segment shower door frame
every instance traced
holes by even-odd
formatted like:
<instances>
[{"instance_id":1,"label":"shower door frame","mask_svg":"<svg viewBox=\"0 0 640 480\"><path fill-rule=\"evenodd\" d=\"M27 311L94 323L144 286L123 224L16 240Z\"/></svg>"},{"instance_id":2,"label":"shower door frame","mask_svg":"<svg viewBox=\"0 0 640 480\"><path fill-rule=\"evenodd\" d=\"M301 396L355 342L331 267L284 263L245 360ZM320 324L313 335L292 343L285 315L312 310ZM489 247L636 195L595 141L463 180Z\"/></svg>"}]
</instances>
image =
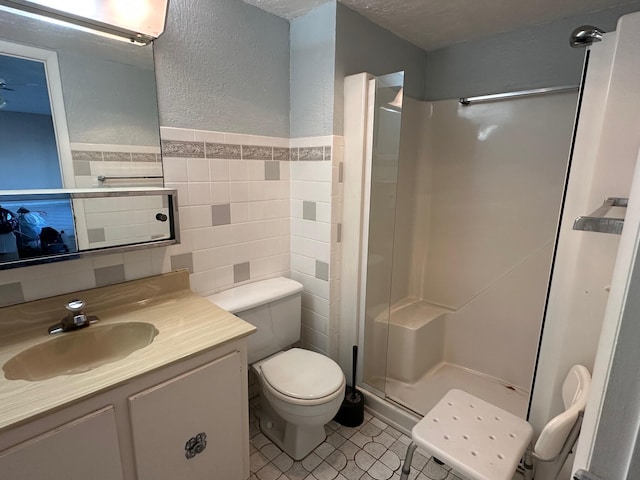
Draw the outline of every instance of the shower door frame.
<instances>
[{"instance_id":1,"label":"shower door frame","mask_svg":"<svg viewBox=\"0 0 640 480\"><path fill-rule=\"evenodd\" d=\"M351 347L355 343L363 347L359 349L356 377L356 383L382 400L387 399L384 392L364 382L364 329L365 304L367 291L363 288L367 274L367 262L369 250L368 242L362 242L369 234L369 205L371 190L372 165L369 160L373 151L373 137L376 77L368 73L363 73L345 77L345 116L344 137L353 140L345 143L345 158L350 163L344 170L344 183L350 185L350 189L345 189L343 203L342 245L343 259L341 267L341 299L352 298L353 302L340 301L340 319L353 319L353 321L340 321L338 362L346 373L352 372L351 355Z\"/></svg>"},{"instance_id":2,"label":"shower door frame","mask_svg":"<svg viewBox=\"0 0 640 480\"><path fill-rule=\"evenodd\" d=\"M362 233L368 239L370 224L370 208L371 196L372 162L368 160L372 158L373 151L374 132L376 77L368 79L366 93L367 97L366 116L365 159L363 171L363 186ZM385 392L366 382L364 378L366 346L365 342L366 302L367 291L366 284L368 269L369 241L361 243L360 268L360 276L365 288L360 289L359 307L357 320L358 324L358 343L360 347L358 355L358 372L357 377L365 388L382 399L386 398ZM385 360L388 353L388 347L385 351ZM388 333L386 341L388 346Z\"/></svg>"},{"instance_id":3,"label":"shower door frame","mask_svg":"<svg viewBox=\"0 0 640 480\"><path fill-rule=\"evenodd\" d=\"M404 72L400 71L371 78L367 82L367 90L365 156L365 160L363 168L363 183L362 234L365 239L370 237L371 202L374 178L373 173L374 167L373 160L376 153L375 141L377 124L376 119L380 118L377 110L378 106L376 102L379 87L390 87L386 84L380 84L382 79L402 75L402 85L392 85L400 87L400 95L404 87ZM367 281L369 270L369 242L361 242L360 269L360 277L364 284L365 288L361 288L359 302L361 307L358 312L358 325L364 327L358 329L358 344L360 348L358 361L362 386L382 399L388 399L386 392L386 384L389 350L388 346L393 264L394 241L391 244L389 278L387 306L387 327L384 339L384 372L383 379L385 386L381 389L365 380L365 357L367 353L367 347L365 335L365 328L367 309ZM393 220L392 239L394 240L396 219L398 175L398 165L396 166L395 189L396 193L393 208ZM398 132L397 164L399 163L401 126ZM374 337L375 332L371 332Z\"/></svg>"}]
</instances>

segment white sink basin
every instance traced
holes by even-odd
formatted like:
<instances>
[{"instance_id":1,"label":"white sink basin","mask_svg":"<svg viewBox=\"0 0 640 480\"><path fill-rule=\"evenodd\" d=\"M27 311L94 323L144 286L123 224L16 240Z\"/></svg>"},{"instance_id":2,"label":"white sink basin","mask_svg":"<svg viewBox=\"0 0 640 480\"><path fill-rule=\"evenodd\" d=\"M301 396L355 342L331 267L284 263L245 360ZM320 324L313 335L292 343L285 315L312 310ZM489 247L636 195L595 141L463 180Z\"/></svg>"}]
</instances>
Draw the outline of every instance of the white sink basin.
<instances>
[{"instance_id":1,"label":"white sink basin","mask_svg":"<svg viewBox=\"0 0 640 480\"><path fill-rule=\"evenodd\" d=\"M54 338L20 352L5 363L2 368L7 379L14 380L40 381L63 375L70 375L82 373L108 363L115 362L152 343L158 331L152 324L139 322L129 322L110 325L87 327L77 331L62 333Z\"/></svg>"}]
</instances>

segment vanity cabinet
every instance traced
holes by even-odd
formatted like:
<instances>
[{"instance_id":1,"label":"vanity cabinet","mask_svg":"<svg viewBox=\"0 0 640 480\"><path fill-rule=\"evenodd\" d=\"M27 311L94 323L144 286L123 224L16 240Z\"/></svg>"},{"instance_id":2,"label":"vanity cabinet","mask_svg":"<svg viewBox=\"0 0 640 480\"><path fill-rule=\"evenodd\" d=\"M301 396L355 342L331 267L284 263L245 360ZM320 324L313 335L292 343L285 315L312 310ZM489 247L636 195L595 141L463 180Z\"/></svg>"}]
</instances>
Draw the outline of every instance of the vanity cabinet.
<instances>
[{"instance_id":1,"label":"vanity cabinet","mask_svg":"<svg viewBox=\"0 0 640 480\"><path fill-rule=\"evenodd\" d=\"M132 379L125 383L104 390L85 400L0 433L0 479L15 480L173 480L178 479L201 480L246 480L249 476L248 410L246 339L242 338Z\"/></svg>"},{"instance_id":2,"label":"vanity cabinet","mask_svg":"<svg viewBox=\"0 0 640 480\"><path fill-rule=\"evenodd\" d=\"M209 480L213 478L228 479L242 479L242 463L237 460L243 444L242 431L239 423L247 404L243 402L241 383L237 380L244 377L239 352L233 352L201 367L146 390L129 398L132 431L138 480L176 479Z\"/></svg>"},{"instance_id":3,"label":"vanity cabinet","mask_svg":"<svg viewBox=\"0 0 640 480\"><path fill-rule=\"evenodd\" d=\"M123 480L123 475L119 444L113 407L107 407L51 430L0 453L0 478L15 480L32 480L36 479L59 480Z\"/></svg>"}]
</instances>

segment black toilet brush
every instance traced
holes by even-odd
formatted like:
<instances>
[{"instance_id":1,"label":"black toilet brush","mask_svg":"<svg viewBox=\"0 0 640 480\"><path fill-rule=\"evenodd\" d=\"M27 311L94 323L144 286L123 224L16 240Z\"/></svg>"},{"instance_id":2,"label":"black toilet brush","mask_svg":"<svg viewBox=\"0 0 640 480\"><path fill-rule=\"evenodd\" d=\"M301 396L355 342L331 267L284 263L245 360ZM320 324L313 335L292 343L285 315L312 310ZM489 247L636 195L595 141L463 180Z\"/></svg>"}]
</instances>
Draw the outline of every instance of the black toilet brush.
<instances>
[{"instance_id":1,"label":"black toilet brush","mask_svg":"<svg viewBox=\"0 0 640 480\"><path fill-rule=\"evenodd\" d=\"M356 380L357 354L358 348L356 344L352 348L353 357L352 364L352 386L346 386L345 397L339 410L334 419L343 426L354 427L361 425L364 419L364 397L362 393L356 389Z\"/></svg>"}]
</instances>

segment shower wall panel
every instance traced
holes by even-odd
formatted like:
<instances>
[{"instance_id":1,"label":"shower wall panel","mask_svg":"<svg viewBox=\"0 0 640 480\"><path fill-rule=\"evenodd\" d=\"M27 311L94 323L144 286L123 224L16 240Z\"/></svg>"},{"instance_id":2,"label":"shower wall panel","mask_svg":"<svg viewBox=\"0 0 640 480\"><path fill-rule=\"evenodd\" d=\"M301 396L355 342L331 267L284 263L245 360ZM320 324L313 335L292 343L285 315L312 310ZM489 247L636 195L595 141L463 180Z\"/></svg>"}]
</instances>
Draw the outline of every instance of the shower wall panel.
<instances>
[{"instance_id":1,"label":"shower wall panel","mask_svg":"<svg viewBox=\"0 0 640 480\"><path fill-rule=\"evenodd\" d=\"M406 103L406 115L421 115L426 121L420 143L415 142L415 133L406 138L403 147L415 150L414 165L400 170L399 192L412 191L412 200L399 195L398 212L413 208L409 234L413 237L411 270L404 275L411 280L405 294L453 310L446 321L445 360L501 379L524 389L529 390L543 311L554 239L564 183L576 102L576 94L561 94L462 107L456 100ZM394 300L402 298L401 270L406 269L403 253L395 251L397 264L394 268ZM396 240L404 234L398 230Z\"/></svg>"},{"instance_id":2,"label":"shower wall panel","mask_svg":"<svg viewBox=\"0 0 640 480\"><path fill-rule=\"evenodd\" d=\"M575 93L474 105L465 108L456 101L433 102L430 161L432 166L431 208L424 282L422 286L423 299L457 310L521 264L531 255L552 242L555 233L569 149L576 100Z\"/></svg>"},{"instance_id":3,"label":"shower wall panel","mask_svg":"<svg viewBox=\"0 0 640 480\"><path fill-rule=\"evenodd\" d=\"M426 193L426 186L417 182L416 177L421 170L426 167L426 151L427 143L422 140L429 127L428 104L405 96L403 102L403 114L400 142L397 184L397 205L395 211L395 223L392 278L391 305L395 304L406 297L420 297L420 291L415 287L420 277L420 269L413 268L415 263L423 264L425 259L414 252L414 238L425 240L424 225L428 225L429 207L429 199ZM429 178L428 173L423 176L427 182ZM421 255L426 252L422 248Z\"/></svg>"}]
</instances>

